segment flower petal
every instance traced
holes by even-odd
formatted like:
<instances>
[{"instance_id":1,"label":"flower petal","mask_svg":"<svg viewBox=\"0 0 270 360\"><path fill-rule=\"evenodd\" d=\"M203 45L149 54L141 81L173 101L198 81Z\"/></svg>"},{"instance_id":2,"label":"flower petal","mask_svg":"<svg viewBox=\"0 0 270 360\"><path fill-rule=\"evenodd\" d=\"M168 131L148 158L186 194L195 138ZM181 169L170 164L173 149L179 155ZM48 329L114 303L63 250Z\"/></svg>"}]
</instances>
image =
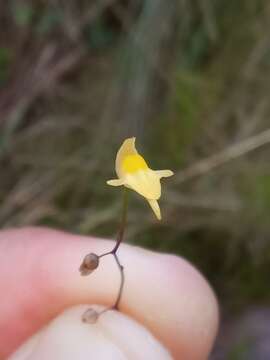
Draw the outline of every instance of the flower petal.
<instances>
[{"instance_id":1,"label":"flower petal","mask_svg":"<svg viewBox=\"0 0 270 360\"><path fill-rule=\"evenodd\" d=\"M158 220L161 220L161 214L159 205L157 201L158 200L152 200L148 199L149 204L154 212Z\"/></svg>"},{"instance_id":2,"label":"flower petal","mask_svg":"<svg viewBox=\"0 0 270 360\"><path fill-rule=\"evenodd\" d=\"M165 177L169 177L175 174L174 173L174 172L170 170L159 170L155 171L157 175L161 178Z\"/></svg>"},{"instance_id":3,"label":"flower petal","mask_svg":"<svg viewBox=\"0 0 270 360\"><path fill-rule=\"evenodd\" d=\"M125 185L128 186L135 191L146 198L156 200L160 198L161 192L160 178L156 174L156 172L148 168L148 169L144 170L140 170L131 174L127 174L125 177Z\"/></svg>"},{"instance_id":4,"label":"flower petal","mask_svg":"<svg viewBox=\"0 0 270 360\"><path fill-rule=\"evenodd\" d=\"M124 183L124 179L111 179L113 180L108 180L107 183L108 185L115 186L119 186L124 185L125 181Z\"/></svg>"},{"instance_id":5,"label":"flower petal","mask_svg":"<svg viewBox=\"0 0 270 360\"><path fill-rule=\"evenodd\" d=\"M138 153L135 147L135 142L136 138L134 137L133 137L125 140L120 148L117 153L115 165L116 172L119 178L120 178L124 175L122 172L121 167L122 162L123 164L123 160L126 156L133 155L134 155Z\"/></svg>"}]
</instances>

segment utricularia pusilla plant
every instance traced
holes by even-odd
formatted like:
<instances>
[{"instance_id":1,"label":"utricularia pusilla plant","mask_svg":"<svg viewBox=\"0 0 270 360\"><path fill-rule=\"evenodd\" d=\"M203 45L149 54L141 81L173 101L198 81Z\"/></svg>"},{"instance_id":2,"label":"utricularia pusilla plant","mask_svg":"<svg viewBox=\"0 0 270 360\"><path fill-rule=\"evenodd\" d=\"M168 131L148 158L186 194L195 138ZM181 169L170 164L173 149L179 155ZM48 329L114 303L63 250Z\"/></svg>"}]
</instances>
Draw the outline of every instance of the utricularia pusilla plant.
<instances>
[{"instance_id":1,"label":"utricularia pusilla plant","mask_svg":"<svg viewBox=\"0 0 270 360\"><path fill-rule=\"evenodd\" d=\"M161 195L161 188L160 179L163 177L169 177L173 175L172 170L151 170L144 159L137 151L135 145L135 137L125 139L117 154L115 164L115 169L118 177L119 178L107 181L107 184L113 186L124 186L123 191L123 202L121 222L115 245L112 250L99 255L94 253L90 253L85 256L79 269L82 276L90 275L99 265L100 259L105 256L113 256L116 264L120 272L121 280L117 296L115 302L111 307L107 308L99 313L93 309L89 309L83 314L82 321L92 323L96 321L101 314L109 310L118 310L123 291L124 281L124 269L120 262L117 252L123 239L126 226L127 214L128 195L129 189L134 190L145 198L154 212L158 220L161 220L161 214L158 201Z\"/></svg>"}]
</instances>

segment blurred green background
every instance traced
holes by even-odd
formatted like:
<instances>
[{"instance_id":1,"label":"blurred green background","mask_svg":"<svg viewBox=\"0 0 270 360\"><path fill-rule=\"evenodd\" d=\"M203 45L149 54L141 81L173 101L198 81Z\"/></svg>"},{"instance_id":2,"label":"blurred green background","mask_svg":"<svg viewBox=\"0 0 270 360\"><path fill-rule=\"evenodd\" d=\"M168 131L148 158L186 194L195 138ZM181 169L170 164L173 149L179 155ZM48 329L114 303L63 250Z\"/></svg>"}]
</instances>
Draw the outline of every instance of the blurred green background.
<instances>
[{"instance_id":1,"label":"blurred green background","mask_svg":"<svg viewBox=\"0 0 270 360\"><path fill-rule=\"evenodd\" d=\"M158 224L146 203L134 193L131 197L127 241L160 251L176 253L190 260L202 271L214 288L221 304L222 324L213 359L270 359L270 353L263 352L263 342L270 331L270 292L269 288L270 268L270 169L269 165L270 151L269 101L270 79L270 46L269 27L270 5L269 0L91 0L68 0L33 1L12 0L0 3L0 198L0 223L2 228L32 224L45 225L78 233L110 237L115 235L119 218L121 196L119 190L108 187L104 182L114 176L115 153L126 136L137 136L137 146L154 169L171 168L177 174L166 182L161 201L163 221ZM227 333L243 333L238 327L247 322L248 333L238 338ZM263 324L267 318L268 324L261 332L254 330L254 323Z\"/></svg>"}]
</instances>

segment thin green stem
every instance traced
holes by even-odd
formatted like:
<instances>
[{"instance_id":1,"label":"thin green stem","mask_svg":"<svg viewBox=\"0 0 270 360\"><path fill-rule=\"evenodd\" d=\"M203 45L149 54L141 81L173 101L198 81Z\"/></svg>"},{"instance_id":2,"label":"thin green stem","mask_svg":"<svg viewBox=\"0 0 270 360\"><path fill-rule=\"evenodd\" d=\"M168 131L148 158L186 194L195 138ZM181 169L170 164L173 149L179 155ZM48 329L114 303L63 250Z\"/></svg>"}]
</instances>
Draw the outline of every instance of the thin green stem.
<instances>
[{"instance_id":1,"label":"thin green stem","mask_svg":"<svg viewBox=\"0 0 270 360\"><path fill-rule=\"evenodd\" d=\"M118 233L115 246L114 247L112 250L107 252L100 255L99 254L99 258L112 254L116 254L117 251L119 247L123 240L126 227L127 220L128 206L128 189L124 187L123 190L123 191L122 212L120 224Z\"/></svg>"},{"instance_id":2,"label":"thin green stem","mask_svg":"<svg viewBox=\"0 0 270 360\"><path fill-rule=\"evenodd\" d=\"M127 218L128 200L128 190L125 186L123 189L123 199L122 214L121 221L116 244L112 251L112 252L114 255L117 251L120 245L123 240L124 235L126 226Z\"/></svg>"}]
</instances>

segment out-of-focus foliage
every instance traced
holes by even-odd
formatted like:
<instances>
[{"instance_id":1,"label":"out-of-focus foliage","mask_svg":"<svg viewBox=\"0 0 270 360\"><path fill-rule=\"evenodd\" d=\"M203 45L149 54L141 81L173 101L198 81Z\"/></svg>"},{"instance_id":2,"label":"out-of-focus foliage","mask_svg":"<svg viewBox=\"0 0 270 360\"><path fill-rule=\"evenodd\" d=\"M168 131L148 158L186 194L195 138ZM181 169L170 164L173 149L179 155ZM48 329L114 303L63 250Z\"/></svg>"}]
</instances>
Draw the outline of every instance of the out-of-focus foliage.
<instances>
[{"instance_id":1,"label":"out-of-focus foliage","mask_svg":"<svg viewBox=\"0 0 270 360\"><path fill-rule=\"evenodd\" d=\"M131 201L128 241L153 248L178 253L193 261L209 278L224 303L236 308L250 303L270 300L268 285L270 274L269 212L270 208L270 172L269 164L270 146L266 145L193 178L179 181L181 173L185 168L269 128L270 104L270 48L269 27L270 5L268 0L247 0L239 1L217 0L172 0L165 2L161 0L37 1L11 0L0 4L0 164L1 168L0 189L0 222L2 227L35 224L49 225L87 234L93 234L111 237L117 227L120 199L118 191L105 186L105 180L113 175L115 153L124 136L137 135L138 146L157 168L174 168L177 175L169 183L162 199L164 222L157 224L148 208L134 196Z\"/></svg>"}]
</instances>

